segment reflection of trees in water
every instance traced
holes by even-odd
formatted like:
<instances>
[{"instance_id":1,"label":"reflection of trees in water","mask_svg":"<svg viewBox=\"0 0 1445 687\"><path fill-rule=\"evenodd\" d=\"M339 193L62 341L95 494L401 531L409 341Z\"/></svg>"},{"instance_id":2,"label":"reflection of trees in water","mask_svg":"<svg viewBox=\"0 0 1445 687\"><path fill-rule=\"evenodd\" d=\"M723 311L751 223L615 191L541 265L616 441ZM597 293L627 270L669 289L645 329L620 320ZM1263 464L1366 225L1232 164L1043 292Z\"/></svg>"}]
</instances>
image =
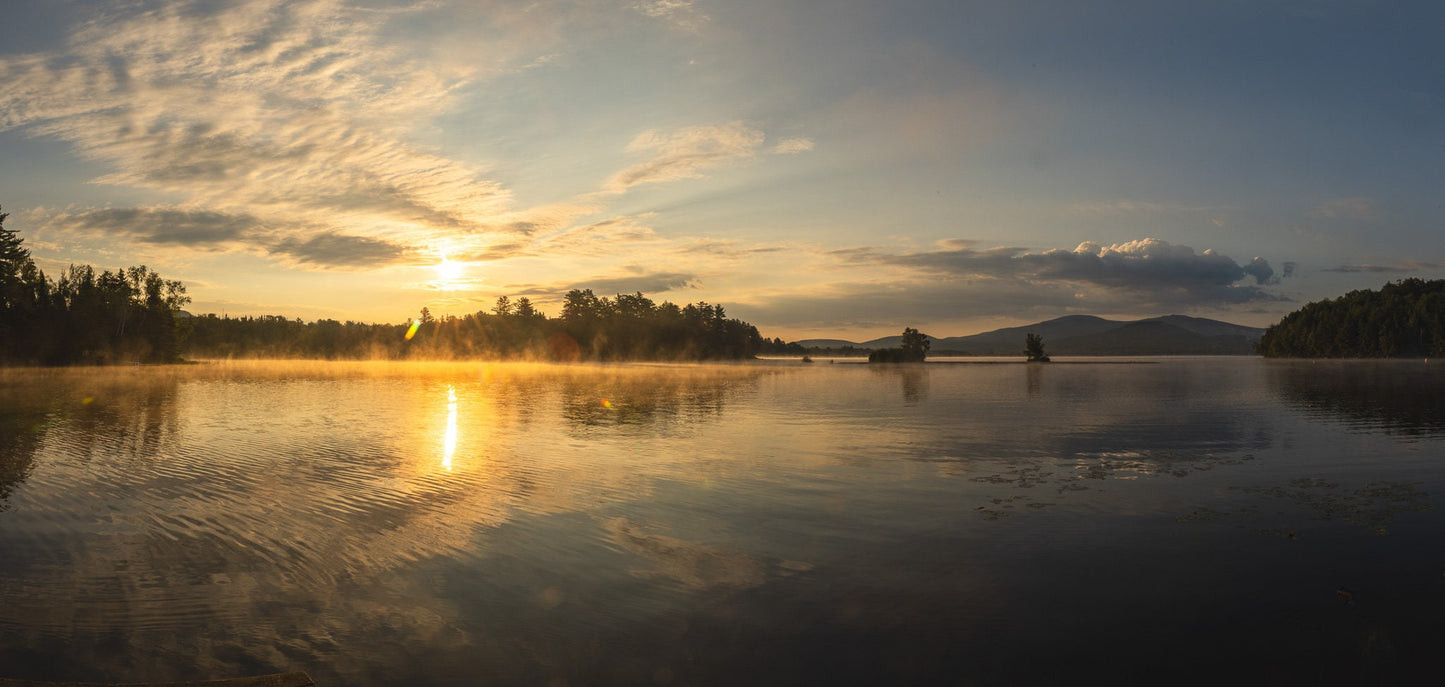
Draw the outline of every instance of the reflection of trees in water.
<instances>
[{"instance_id":1,"label":"reflection of trees in water","mask_svg":"<svg viewBox=\"0 0 1445 687\"><path fill-rule=\"evenodd\" d=\"M982 494L974 508L987 519L1045 507L1114 480L1181 478L1247 464L1276 444L1271 416L1239 403L1262 395L1256 372L1238 365L1178 365L1166 364L1129 365L1024 366L1023 374L1011 373L1008 378L1012 398L1001 398L997 424L1013 432L977 442L992 429L988 423L971 423L949 434L978 443L954 471L975 483L1006 488Z\"/></svg>"},{"instance_id":2,"label":"reflection of trees in water","mask_svg":"<svg viewBox=\"0 0 1445 687\"><path fill-rule=\"evenodd\" d=\"M1043 371L1044 366L1040 365L1026 365L1026 394L1028 399L1033 400L1039 398L1041 392Z\"/></svg>"},{"instance_id":3,"label":"reflection of trees in water","mask_svg":"<svg viewBox=\"0 0 1445 687\"><path fill-rule=\"evenodd\" d=\"M731 374L724 377L683 373L627 374L565 379L559 389L563 416L571 427L606 425L652 425L660 423L686 423L707 421L721 416L726 406L740 394L756 389L758 376Z\"/></svg>"},{"instance_id":4,"label":"reflection of trees in water","mask_svg":"<svg viewBox=\"0 0 1445 687\"><path fill-rule=\"evenodd\" d=\"M129 460L154 460L166 439L177 431L178 421L176 398L179 379L169 375L148 375L143 378L96 384L87 389L71 390L67 412L61 413L67 442L72 443L76 453L88 460L100 454L110 460L120 457ZM77 406L73 397L84 393Z\"/></svg>"},{"instance_id":5,"label":"reflection of trees in water","mask_svg":"<svg viewBox=\"0 0 1445 687\"><path fill-rule=\"evenodd\" d=\"M1286 361L1268 366L1268 377L1271 387L1286 403L1307 413L1332 417L1369 428L1410 435L1445 433L1445 365L1416 361L1326 361L1310 362Z\"/></svg>"},{"instance_id":6,"label":"reflection of trees in water","mask_svg":"<svg viewBox=\"0 0 1445 687\"><path fill-rule=\"evenodd\" d=\"M12 491L25 481L33 469L36 451L44 434L45 428L43 417L30 414L5 414L0 414L0 512L8 508L8 498Z\"/></svg>"},{"instance_id":7,"label":"reflection of trees in water","mask_svg":"<svg viewBox=\"0 0 1445 687\"><path fill-rule=\"evenodd\" d=\"M176 429L175 395L178 381L170 375L101 370L25 370L8 372L0 388L0 509L5 509L9 494L30 475L36 466L37 454L47 438L64 443L68 452L86 460L99 453L131 459L154 455L165 434Z\"/></svg>"},{"instance_id":8,"label":"reflection of trees in water","mask_svg":"<svg viewBox=\"0 0 1445 687\"><path fill-rule=\"evenodd\" d=\"M900 366L870 366L870 370L875 374L887 375L898 378L905 405L913 406L927 399L929 384L928 368L924 365L916 364L909 364Z\"/></svg>"},{"instance_id":9,"label":"reflection of trees in water","mask_svg":"<svg viewBox=\"0 0 1445 687\"><path fill-rule=\"evenodd\" d=\"M334 655L340 643L351 653L395 658L395 641L414 649L460 651L454 608L427 580L395 574L421 562L474 558L495 529L511 524L517 512L557 514L589 510L610 499L640 498L658 477L697 468L697 457L649 461L639 469L612 469L616 435L631 447L634 430L655 434L718 418L739 396L755 393L767 369L736 366L456 366L288 371L288 366L201 366L173 376L152 367L107 387L96 374L50 390L32 415L50 421L32 442L8 430L0 441L0 457L23 456L24 469L50 461L57 470L29 480L44 502L28 503L9 534L20 538L10 566L0 559L0 581L43 591L22 596L0 593L0 663L53 679L119 679L202 678L276 670ZM686 552L678 542L639 536L629 540L679 554L681 562L658 569L706 577L725 557ZM66 653L88 672L70 673L32 639L39 632L67 638ZM555 440L588 425L619 428L562 447ZM454 465L443 465L444 438L454 412L458 437ZM194 630L199 618L230 633L224 640ZM356 670L395 671L380 658ZM125 635L133 650L106 643L112 635ZM28 535L38 527L50 528L44 541Z\"/></svg>"}]
</instances>

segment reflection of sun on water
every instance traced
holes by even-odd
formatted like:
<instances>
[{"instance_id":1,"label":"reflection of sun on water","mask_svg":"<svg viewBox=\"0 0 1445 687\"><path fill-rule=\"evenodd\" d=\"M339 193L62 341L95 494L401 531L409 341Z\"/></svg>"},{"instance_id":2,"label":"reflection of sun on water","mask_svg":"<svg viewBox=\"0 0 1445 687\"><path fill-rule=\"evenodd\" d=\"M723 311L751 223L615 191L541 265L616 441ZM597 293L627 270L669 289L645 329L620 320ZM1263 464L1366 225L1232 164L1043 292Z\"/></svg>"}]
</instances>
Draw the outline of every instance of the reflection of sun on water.
<instances>
[{"instance_id":1,"label":"reflection of sun on water","mask_svg":"<svg viewBox=\"0 0 1445 687\"><path fill-rule=\"evenodd\" d=\"M452 469L452 460L455 452L457 439L457 398L453 387L448 385L448 416L444 442L443 467L449 471Z\"/></svg>"}]
</instances>

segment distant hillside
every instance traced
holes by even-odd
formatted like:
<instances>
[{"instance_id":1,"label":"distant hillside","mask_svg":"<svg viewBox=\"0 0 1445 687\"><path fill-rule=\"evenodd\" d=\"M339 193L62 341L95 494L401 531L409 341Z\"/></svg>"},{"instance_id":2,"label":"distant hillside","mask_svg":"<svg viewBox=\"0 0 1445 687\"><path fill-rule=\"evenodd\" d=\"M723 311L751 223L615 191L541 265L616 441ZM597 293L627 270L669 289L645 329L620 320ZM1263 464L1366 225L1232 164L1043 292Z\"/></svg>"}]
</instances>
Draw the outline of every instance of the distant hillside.
<instances>
[{"instance_id":1,"label":"distant hillside","mask_svg":"<svg viewBox=\"0 0 1445 687\"><path fill-rule=\"evenodd\" d=\"M1055 355L1248 355L1253 353L1253 339L1240 334L1202 335L1158 319L1134 322L1103 332L1084 336L1061 339L1047 345L1049 352Z\"/></svg>"},{"instance_id":2,"label":"distant hillside","mask_svg":"<svg viewBox=\"0 0 1445 687\"><path fill-rule=\"evenodd\" d=\"M970 336L944 338L933 344L932 350L936 352L946 351L969 355L1021 355L1025 334L1034 333L1042 337L1048 352L1054 355L1069 354L1053 345L1055 341L1098 334L1120 327L1129 323L1085 315L1070 315L1025 326L1004 328Z\"/></svg>"},{"instance_id":3,"label":"distant hillside","mask_svg":"<svg viewBox=\"0 0 1445 687\"><path fill-rule=\"evenodd\" d=\"M807 339L794 342L806 348L841 348L845 346L860 347L864 345L853 342L839 339ZM892 337L898 339L902 337Z\"/></svg>"},{"instance_id":4,"label":"distant hillside","mask_svg":"<svg viewBox=\"0 0 1445 687\"><path fill-rule=\"evenodd\" d=\"M1029 325L1005 328L963 337L931 338L931 355L1007 356L1022 355L1025 334L1033 333L1042 336L1049 355L1250 355L1265 330L1211 319L1172 315L1133 321L1116 321L1088 315L1070 315ZM890 336L859 343L835 339L815 339L798 343L808 347L840 349L845 346L874 349L899 346L900 336Z\"/></svg>"}]
</instances>

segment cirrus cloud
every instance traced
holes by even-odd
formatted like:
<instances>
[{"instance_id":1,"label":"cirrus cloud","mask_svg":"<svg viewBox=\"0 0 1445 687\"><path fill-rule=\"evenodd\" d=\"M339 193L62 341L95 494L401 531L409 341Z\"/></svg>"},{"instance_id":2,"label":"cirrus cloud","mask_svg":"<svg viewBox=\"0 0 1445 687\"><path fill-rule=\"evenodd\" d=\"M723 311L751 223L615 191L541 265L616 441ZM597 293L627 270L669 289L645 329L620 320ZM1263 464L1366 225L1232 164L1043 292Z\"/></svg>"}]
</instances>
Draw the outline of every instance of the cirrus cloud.
<instances>
[{"instance_id":1,"label":"cirrus cloud","mask_svg":"<svg viewBox=\"0 0 1445 687\"><path fill-rule=\"evenodd\" d=\"M755 157L766 137L764 132L742 122L732 122L722 125L689 127L669 132L649 130L638 135L627 147L627 152L652 154L651 158L623 169L608 181L607 188L614 193L620 193L639 185L700 177L704 171Z\"/></svg>"},{"instance_id":2,"label":"cirrus cloud","mask_svg":"<svg viewBox=\"0 0 1445 687\"><path fill-rule=\"evenodd\" d=\"M73 30L64 51L0 57L0 128L68 142L76 152L110 170L93 181L183 197L189 210L95 210L84 221L147 241L196 244L246 238L245 224L262 223L306 228L325 242L340 231L376 237L379 245L398 238L420 243L447 231L506 231L493 220L510 209L511 193L470 165L412 143L412 127L453 106L456 91L482 70L445 70L446 76L384 39L388 21L407 11L371 12L334 0L247 0L231 3L180 2L121 7Z\"/></svg>"}]
</instances>

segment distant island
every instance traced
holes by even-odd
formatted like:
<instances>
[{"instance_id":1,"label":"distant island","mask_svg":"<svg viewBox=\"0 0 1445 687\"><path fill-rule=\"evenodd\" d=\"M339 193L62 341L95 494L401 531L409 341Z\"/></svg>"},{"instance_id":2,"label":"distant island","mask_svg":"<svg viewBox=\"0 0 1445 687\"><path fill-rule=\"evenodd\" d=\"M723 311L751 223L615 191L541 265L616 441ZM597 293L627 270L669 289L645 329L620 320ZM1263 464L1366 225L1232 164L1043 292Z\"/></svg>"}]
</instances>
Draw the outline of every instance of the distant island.
<instances>
[{"instance_id":1,"label":"distant island","mask_svg":"<svg viewBox=\"0 0 1445 687\"><path fill-rule=\"evenodd\" d=\"M1412 278L1388 283L1378 290L1357 290L1335 299L1313 302L1288 315L1265 332L1258 345L1259 354L1274 358L1416 358L1445 356L1445 280L1427 280Z\"/></svg>"},{"instance_id":2,"label":"distant island","mask_svg":"<svg viewBox=\"0 0 1445 687\"><path fill-rule=\"evenodd\" d=\"M900 343L898 347L875 349L868 357L869 363L921 363L925 360L931 344L926 335L911 327L906 327L900 337Z\"/></svg>"},{"instance_id":3,"label":"distant island","mask_svg":"<svg viewBox=\"0 0 1445 687\"><path fill-rule=\"evenodd\" d=\"M1266 330L1210 319L1173 315L1130 321L1111 320L1089 315L1071 315L1023 326L1004 328L968 336L929 339L931 356L1019 356L1030 333L1048 341L1048 355L1100 356L1119 355L1141 356L1164 355L1255 355L1255 345ZM859 343L838 339L813 339L794 342L797 355L834 356L869 356L873 350L901 347L901 336L892 336Z\"/></svg>"}]
</instances>

